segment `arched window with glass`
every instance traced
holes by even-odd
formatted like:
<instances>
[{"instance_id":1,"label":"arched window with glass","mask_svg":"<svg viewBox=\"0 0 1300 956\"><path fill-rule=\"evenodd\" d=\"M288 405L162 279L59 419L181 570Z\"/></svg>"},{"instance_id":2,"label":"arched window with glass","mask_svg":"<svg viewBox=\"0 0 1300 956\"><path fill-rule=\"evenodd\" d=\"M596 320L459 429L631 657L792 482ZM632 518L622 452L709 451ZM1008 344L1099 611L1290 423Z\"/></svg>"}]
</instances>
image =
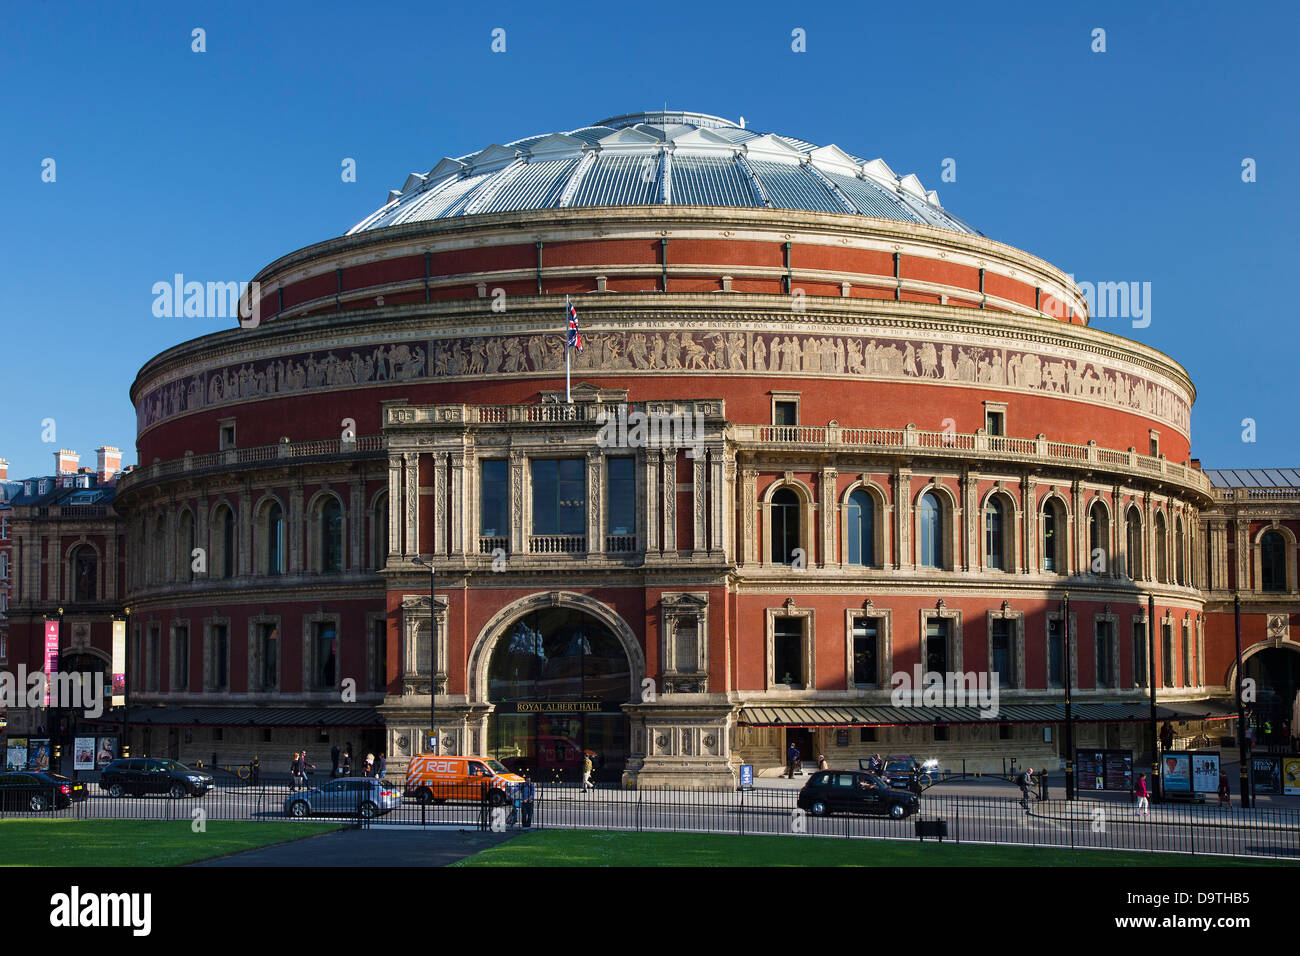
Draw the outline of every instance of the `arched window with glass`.
<instances>
[{"instance_id":1,"label":"arched window with glass","mask_svg":"<svg viewBox=\"0 0 1300 956\"><path fill-rule=\"evenodd\" d=\"M98 564L96 552L89 544L83 544L74 549L70 556L70 567L72 587L72 598L74 602L94 602L97 598L97 580Z\"/></svg>"},{"instance_id":2,"label":"arched window with glass","mask_svg":"<svg viewBox=\"0 0 1300 956\"><path fill-rule=\"evenodd\" d=\"M340 502L332 494L325 498L320 508L319 519L320 553L321 572L341 572L344 567L343 540L343 514Z\"/></svg>"},{"instance_id":3,"label":"arched window with glass","mask_svg":"<svg viewBox=\"0 0 1300 956\"><path fill-rule=\"evenodd\" d=\"M984 510L984 559L986 568L996 570L1008 570L1010 565L1006 555L1007 534L1005 525L1006 521L1006 508L996 493L987 500Z\"/></svg>"},{"instance_id":4,"label":"arched window with glass","mask_svg":"<svg viewBox=\"0 0 1300 956\"><path fill-rule=\"evenodd\" d=\"M935 492L926 492L921 498L918 504L919 533L918 538L918 562L921 567L944 568L943 541L943 517L942 506Z\"/></svg>"},{"instance_id":5,"label":"arched window with glass","mask_svg":"<svg viewBox=\"0 0 1300 956\"><path fill-rule=\"evenodd\" d=\"M278 501L273 501L267 506L264 521L265 565L267 575L280 575L284 573L284 520L283 511Z\"/></svg>"},{"instance_id":6,"label":"arched window with glass","mask_svg":"<svg viewBox=\"0 0 1300 956\"><path fill-rule=\"evenodd\" d=\"M165 583L168 579L167 569L165 563L165 554L167 537L166 530L166 518L162 515L158 515L153 521L153 537L151 543L152 574L153 582L158 584Z\"/></svg>"},{"instance_id":7,"label":"arched window with glass","mask_svg":"<svg viewBox=\"0 0 1300 956\"><path fill-rule=\"evenodd\" d=\"M1268 531L1260 538L1261 574L1261 589L1267 591L1282 591L1286 589L1286 541L1279 531Z\"/></svg>"},{"instance_id":8,"label":"arched window with glass","mask_svg":"<svg viewBox=\"0 0 1300 956\"><path fill-rule=\"evenodd\" d=\"M1176 579L1176 583L1181 586L1186 586L1186 565L1184 553L1185 544L1184 535L1184 528L1181 516L1178 516L1175 521L1174 550L1175 548L1174 560Z\"/></svg>"},{"instance_id":9,"label":"arched window with glass","mask_svg":"<svg viewBox=\"0 0 1300 956\"><path fill-rule=\"evenodd\" d=\"M800 505L798 496L791 488L781 488L772 495L770 506L771 522L771 559L774 564L793 564L796 558L796 553L800 547Z\"/></svg>"},{"instance_id":10,"label":"arched window with glass","mask_svg":"<svg viewBox=\"0 0 1300 956\"><path fill-rule=\"evenodd\" d=\"M236 553L235 518L233 510L229 505L223 504L217 510L214 515L212 534L215 540L215 554L211 555L212 568L223 578L234 578L236 569Z\"/></svg>"},{"instance_id":11,"label":"arched window with glass","mask_svg":"<svg viewBox=\"0 0 1300 956\"><path fill-rule=\"evenodd\" d=\"M1042 528L1042 567L1045 572L1064 574L1068 572L1068 565L1066 549L1067 525L1064 509L1060 501L1055 498L1048 498L1044 503L1041 516Z\"/></svg>"},{"instance_id":12,"label":"arched window with glass","mask_svg":"<svg viewBox=\"0 0 1300 956\"><path fill-rule=\"evenodd\" d=\"M1169 579L1168 570L1167 536L1165 519L1162 513L1157 512L1155 519L1155 546L1156 580L1162 583L1168 583Z\"/></svg>"},{"instance_id":13,"label":"arched window with glass","mask_svg":"<svg viewBox=\"0 0 1300 956\"><path fill-rule=\"evenodd\" d=\"M376 497L373 505L371 523L372 530L371 541L371 569L376 570L382 570L386 564L389 542L388 497L387 492L382 492Z\"/></svg>"},{"instance_id":14,"label":"arched window with glass","mask_svg":"<svg viewBox=\"0 0 1300 956\"><path fill-rule=\"evenodd\" d=\"M177 581L188 582L193 579L192 561L195 548L195 525L193 512L187 508L181 511L178 520L178 534L177 538L179 549L177 557Z\"/></svg>"},{"instance_id":15,"label":"arched window with glass","mask_svg":"<svg viewBox=\"0 0 1300 956\"><path fill-rule=\"evenodd\" d=\"M1127 564L1128 576L1133 580L1143 579L1143 539L1141 518L1137 508L1129 508L1126 524L1127 528L1126 538Z\"/></svg>"},{"instance_id":16,"label":"arched window with glass","mask_svg":"<svg viewBox=\"0 0 1300 956\"><path fill-rule=\"evenodd\" d=\"M860 488L851 493L848 500L846 536L847 540L848 561L849 565L876 566L876 561L874 545L875 511L872 496L866 491Z\"/></svg>"},{"instance_id":17,"label":"arched window with glass","mask_svg":"<svg viewBox=\"0 0 1300 956\"><path fill-rule=\"evenodd\" d=\"M1109 517L1104 505L1099 501L1094 501L1089 511L1089 572L1096 574L1109 574L1111 563Z\"/></svg>"}]
</instances>

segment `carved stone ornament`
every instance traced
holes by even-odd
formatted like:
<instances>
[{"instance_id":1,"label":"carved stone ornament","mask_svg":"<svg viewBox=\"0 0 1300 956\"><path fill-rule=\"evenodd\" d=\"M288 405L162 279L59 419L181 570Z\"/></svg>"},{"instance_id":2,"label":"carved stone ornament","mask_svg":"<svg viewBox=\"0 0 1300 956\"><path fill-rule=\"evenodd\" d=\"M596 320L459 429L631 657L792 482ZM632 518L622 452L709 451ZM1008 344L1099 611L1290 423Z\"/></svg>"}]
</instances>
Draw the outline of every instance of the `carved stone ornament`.
<instances>
[{"instance_id":1,"label":"carved stone ornament","mask_svg":"<svg viewBox=\"0 0 1300 956\"><path fill-rule=\"evenodd\" d=\"M785 610L789 611L795 608L795 601L793 597L787 597L783 603Z\"/></svg>"},{"instance_id":2,"label":"carved stone ornament","mask_svg":"<svg viewBox=\"0 0 1300 956\"><path fill-rule=\"evenodd\" d=\"M1271 614L1267 615L1267 635L1270 640L1286 640L1289 636L1289 615L1285 613L1279 614Z\"/></svg>"}]
</instances>

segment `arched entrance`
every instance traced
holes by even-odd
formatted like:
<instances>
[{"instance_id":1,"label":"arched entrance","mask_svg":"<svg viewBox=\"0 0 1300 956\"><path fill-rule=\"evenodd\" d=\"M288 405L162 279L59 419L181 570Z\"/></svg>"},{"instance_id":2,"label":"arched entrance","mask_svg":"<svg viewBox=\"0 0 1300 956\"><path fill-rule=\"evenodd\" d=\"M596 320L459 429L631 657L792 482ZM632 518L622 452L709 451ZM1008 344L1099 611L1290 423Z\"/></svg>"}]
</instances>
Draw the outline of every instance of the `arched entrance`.
<instances>
[{"instance_id":1,"label":"arched entrance","mask_svg":"<svg viewBox=\"0 0 1300 956\"><path fill-rule=\"evenodd\" d=\"M1255 680L1256 690L1256 700L1251 710L1257 720L1267 719L1275 723L1290 719L1292 707L1297 692L1300 688L1300 655L1294 647L1269 647L1260 650L1246 658L1242 664L1245 678Z\"/></svg>"},{"instance_id":2,"label":"arched entrance","mask_svg":"<svg viewBox=\"0 0 1300 956\"><path fill-rule=\"evenodd\" d=\"M621 706L628 702L633 672L624 643L609 623L568 602L531 607L506 626L496 641L487 664L486 700L494 706L487 725L487 753L512 770L533 772L542 781L579 779L585 751L592 753L596 779L618 782L628 760L628 720Z\"/></svg>"}]
</instances>

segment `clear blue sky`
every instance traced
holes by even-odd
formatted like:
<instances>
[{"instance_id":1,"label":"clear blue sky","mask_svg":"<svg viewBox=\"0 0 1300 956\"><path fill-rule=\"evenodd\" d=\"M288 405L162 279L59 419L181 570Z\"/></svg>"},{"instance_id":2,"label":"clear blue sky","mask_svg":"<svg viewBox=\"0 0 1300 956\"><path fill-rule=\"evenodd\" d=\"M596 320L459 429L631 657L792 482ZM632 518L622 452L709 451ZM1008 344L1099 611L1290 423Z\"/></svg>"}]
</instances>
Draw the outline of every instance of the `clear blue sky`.
<instances>
[{"instance_id":1,"label":"clear blue sky","mask_svg":"<svg viewBox=\"0 0 1300 956\"><path fill-rule=\"evenodd\" d=\"M267 262L298 247L340 234L379 205L410 171L426 171L440 158L535 133L574 128L606 116L663 106L745 117L749 127L831 144L917 175L949 208L988 235L1042 257L1081 280L1151 282L1152 324L1136 331L1127 319L1094 322L1168 352L1188 368L1200 394L1193 414L1193 448L1206 467L1300 465L1293 405L1299 339L1292 277L1300 258L1296 35L1299 18L1293 4L1088 4L748 4L438 4L278 3L72 3L11 5L0 41L0 183L4 404L0 448L15 477L49 472L55 447L75 448L90 465L98 444L117 444L134 462L134 418L127 392L137 370L153 353L229 323L153 317L151 286L179 272L200 279L250 278ZM345 156L357 161L358 183L340 181ZM190 52L194 27L206 30L207 53ZM1258 182L1242 183L1244 157L1257 160ZM956 159L957 182L940 182L943 159ZM56 419L56 443L41 442L43 418ZM793 29L806 30L807 53L791 52ZM506 53L491 52L491 31L506 30ZM1257 442L1243 443L1241 420L1257 421ZM56 160L57 182L40 181L44 158ZM1090 50L1097 27L1106 30L1106 53Z\"/></svg>"}]
</instances>

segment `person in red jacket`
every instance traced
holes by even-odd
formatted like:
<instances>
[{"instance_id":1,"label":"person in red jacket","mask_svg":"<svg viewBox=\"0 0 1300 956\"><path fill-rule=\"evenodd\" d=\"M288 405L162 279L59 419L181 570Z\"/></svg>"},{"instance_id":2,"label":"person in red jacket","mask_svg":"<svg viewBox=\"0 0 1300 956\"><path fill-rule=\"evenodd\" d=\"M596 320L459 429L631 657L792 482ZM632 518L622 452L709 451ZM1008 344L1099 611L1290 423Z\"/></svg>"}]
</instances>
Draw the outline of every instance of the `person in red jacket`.
<instances>
[{"instance_id":1,"label":"person in red jacket","mask_svg":"<svg viewBox=\"0 0 1300 956\"><path fill-rule=\"evenodd\" d=\"M1137 805L1134 815L1144 815L1149 816L1149 796L1145 774L1140 774L1136 785Z\"/></svg>"},{"instance_id":2,"label":"person in red jacket","mask_svg":"<svg viewBox=\"0 0 1300 956\"><path fill-rule=\"evenodd\" d=\"M1221 809L1231 809L1231 793L1229 780L1225 772L1221 771L1219 776L1218 789L1219 800Z\"/></svg>"}]
</instances>

